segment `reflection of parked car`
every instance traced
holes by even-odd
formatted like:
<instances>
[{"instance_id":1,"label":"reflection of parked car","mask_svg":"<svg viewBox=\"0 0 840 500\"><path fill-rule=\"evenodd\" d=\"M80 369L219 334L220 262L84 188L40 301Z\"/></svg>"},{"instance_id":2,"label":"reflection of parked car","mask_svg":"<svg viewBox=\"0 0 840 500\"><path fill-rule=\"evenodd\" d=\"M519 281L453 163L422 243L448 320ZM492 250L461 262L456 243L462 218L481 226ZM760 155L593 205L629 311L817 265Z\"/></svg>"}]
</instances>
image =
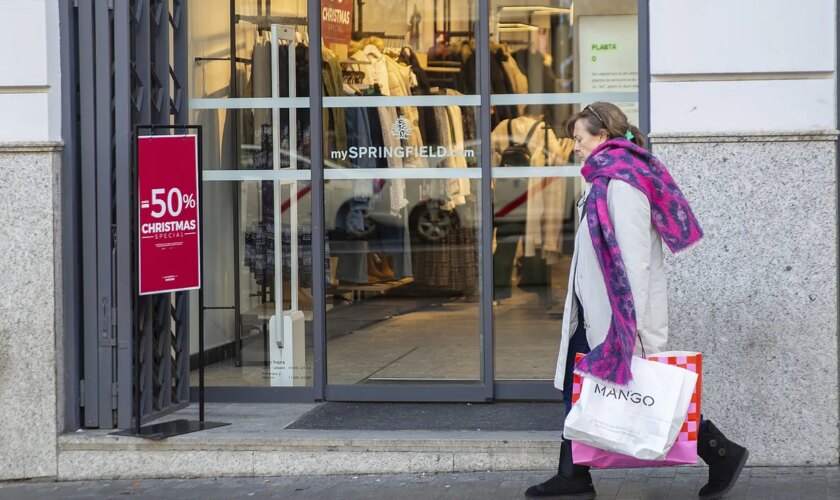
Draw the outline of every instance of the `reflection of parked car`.
<instances>
[{"instance_id":1,"label":"reflection of parked car","mask_svg":"<svg viewBox=\"0 0 840 500\"><path fill-rule=\"evenodd\" d=\"M332 180L327 182L325 196L325 227L329 230L339 229L354 239L365 239L374 232L380 224L400 224L392 215L389 206L384 206L374 200L369 202L359 200L354 193L355 184L363 181ZM447 200L419 196L421 180L406 180L409 218L409 228L413 236L428 242L435 242L446 238L452 228L464 225L478 226L477 215L465 216L459 206L452 208L447 207ZM494 214L496 222L525 222L528 191L528 179L497 179L494 184ZM378 180L379 192L387 192L390 188L390 180ZM478 179L473 179L473 190L477 195Z\"/></svg>"},{"instance_id":2,"label":"reflection of parked car","mask_svg":"<svg viewBox=\"0 0 840 500\"><path fill-rule=\"evenodd\" d=\"M354 180L336 179L325 182L325 229L341 239L369 239L381 226L390 227L402 226L402 222L391 214L390 205L379 200L381 193L388 193L394 180L386 179L368 179ZM459 207L449 208L446 199L429 195L427 190L421 193L421 186L446 180L405 179L405 194L408 201L409 227L412 236L420 240L433 243L445 239L452 229L463 225L478 226L478 215L467 217ZM525 178L494 179L494 222L522 223L526 220L529 179ZM309 198L310 187L308 183L298 189L298 200ZM371 196L359 196L362 183L370 183ZM329 160L325 160L325 169L346 169L345 167ZM311 168L307 158L298 158L298 168L302 170ZM447 168L439 165L446 159L430 159L429 168ZM479 179L471 179L473 195L479 195ZM280 207L284 211L289 207L287 202ZM478 147L477 142L466 147ZM553 182L549 177L545 182Z\"/></svg>"},{"instance_id":3,"label":"reflection of parked car","mask_svg":"<svg viewBox=\"0 0 840 500\"><path fill-rule=\"evenodd\" d=\"M332 180L327 182L325 190L325 225L327 230L337 230L339 237L345 236L354 239L368 239L380 225L401 224L391 214L390 204L379 203L374 199L367 203L359 199L357 195L362 182L375 182L374 189L377 193L388 193L394 181L386 179L376 180ZM416 239L432 243L444 240L453 228L465 225L478 227L478 215L466 216L459 206L452 208L444 196L433 196L434 189L421 189L435 182L444 183L446 179L405 179L410 233ZM526 215L528 179L502 179L495 182L494 195L495 217L507 221L525 222ZM442 165L446 158L428 158L428 168L449 168ZM478 195L480 180L470 178L473 195ZM466 149L478 150L478 140L466 145Z\"/></svg>"}]
</instances>

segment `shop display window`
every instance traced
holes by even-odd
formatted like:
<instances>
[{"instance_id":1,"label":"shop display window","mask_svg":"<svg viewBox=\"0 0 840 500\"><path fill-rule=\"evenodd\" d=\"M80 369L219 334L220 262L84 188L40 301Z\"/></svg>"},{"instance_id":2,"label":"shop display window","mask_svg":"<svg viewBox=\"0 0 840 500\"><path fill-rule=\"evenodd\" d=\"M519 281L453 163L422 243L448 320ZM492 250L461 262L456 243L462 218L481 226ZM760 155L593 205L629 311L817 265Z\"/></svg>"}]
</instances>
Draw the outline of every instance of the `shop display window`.
<instances>
[{"instance_id":1,"label":"shop display window","mask_svg":"<svg viewBox=\"0 0 840 500\"><path fill-rule=\"evenodd\" d=\"M481 385L502 381L540 381L550 384L556 359L582 185L571 139L564 136L564 121L594 99L616 102L639 123L636 1L542 2L492 0L483 21L477 1L425 0L321 0L321 61L311 62L306 1L236 0L209 0L191 13L192 105L194 120L205 126L208 280L205 319L210 357L208 386L312 387L317 363L323 362L327 386ZM310 70L319 72L323 128L321 144L313 144L310 123ZM313 186L323 182L323 225L313 219ZM323 268L323 296L315 297L312 270ZM313 177L311 159L316 148L321 154L323 179ZM493 335L493 373L485 371L489 335ZM324 356L315 353L315 335L324 335ZM315 332L314 316L325 314L324 332ZM323 245L324 261L313 261L313 245ZM483 259L492 259L492 274L483 273ZM491 233L492 246L481 245Z\"/></svg>"}]
</instances>

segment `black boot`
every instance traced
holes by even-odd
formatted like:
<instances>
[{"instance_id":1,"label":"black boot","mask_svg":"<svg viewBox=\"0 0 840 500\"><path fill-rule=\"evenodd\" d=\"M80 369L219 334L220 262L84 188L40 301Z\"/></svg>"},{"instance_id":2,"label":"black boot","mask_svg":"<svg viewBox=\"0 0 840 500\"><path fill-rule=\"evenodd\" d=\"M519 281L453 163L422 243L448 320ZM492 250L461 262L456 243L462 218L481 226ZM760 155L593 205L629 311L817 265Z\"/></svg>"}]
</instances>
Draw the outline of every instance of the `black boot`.
<instances>
[{"instance_id":1,"label":"black boot","mask_svg":"<svg viewBox=\"0 0 840 500\"><path fill-rule=\"evenodd\" d=\"M571 441L565 440L562 442L557 475L540 484L530 487L526 492L526 497L535 498L550 497L560 499L589 500L595 498L595 492L588 466L574 465L572 457Z\"/></svg>"},{"instance_id":2,"label":"black boot","mask_svg":"<svg viewBox=\"0 0 840 500\"><path fill-rule=\"evenodd\" d=\"M748 458L749 454L747 449L727 439L710 421L706 421L707 429L701 428L698 438L698 454L709 466L709 482L699 491L699 498L704 500L719 499L734 487Z\"/></svg>"}]
</instances>

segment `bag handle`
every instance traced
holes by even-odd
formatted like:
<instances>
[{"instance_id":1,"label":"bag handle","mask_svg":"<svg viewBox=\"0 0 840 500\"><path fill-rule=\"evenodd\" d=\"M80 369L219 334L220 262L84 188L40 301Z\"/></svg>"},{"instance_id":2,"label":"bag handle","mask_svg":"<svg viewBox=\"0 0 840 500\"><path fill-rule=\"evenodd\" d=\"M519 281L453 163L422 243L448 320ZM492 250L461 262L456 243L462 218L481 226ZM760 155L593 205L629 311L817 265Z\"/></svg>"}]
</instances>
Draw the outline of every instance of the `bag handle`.
<instances>
[{"instance_id":1,"label":"bag handle","mask_svg":"<svg viewBox=\"0 0 840 500\"><path fill-rule=\"evenodd\" d=\"M637 330L637 337L639 341L639 345L641 346L643 354L643 358L646 360L647 360L647 356L645 351L642 339L639 330Z\"/></svg>"},{"instance_id":2,"label":"bag handle","mask_svg":"<svg viewBox=\"0 0 840 500\"><path fill-rule=\"evenodd\" d=\"M535 122L529 130L523 142L523 144L527 147L536 130L539 125L543 123L544 122L539 121L535 121Z\"/></svg>"}]
</instances>

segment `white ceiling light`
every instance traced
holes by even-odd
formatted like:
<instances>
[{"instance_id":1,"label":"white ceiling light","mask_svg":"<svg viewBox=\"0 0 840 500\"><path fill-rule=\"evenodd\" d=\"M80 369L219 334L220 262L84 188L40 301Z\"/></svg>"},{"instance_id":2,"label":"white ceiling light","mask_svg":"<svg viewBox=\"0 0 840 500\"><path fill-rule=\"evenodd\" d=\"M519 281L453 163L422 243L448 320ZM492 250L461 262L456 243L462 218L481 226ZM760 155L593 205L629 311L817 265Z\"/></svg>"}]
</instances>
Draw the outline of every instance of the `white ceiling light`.
<instances>
[{"instance_id":1,"label":"white ceiling light","mask_svg":"<svg viewBox=\"0 0 840 500\"><path fill-rule=\"evenodd\" d=\"M528 32L539 31L539 27L531 25L522 23L498 23L498 32L519 32L526 31Z\"/></svg>"},{"instance_id":2,"label":"white ceiling light","mask_svg":"<svg viewBox=\"0 0 840 500\"><path fill-rule=\"evenodd\" d=\"M532 5L530 6L503 6L499 8L499 12L529 12L535 14L570 14L570 8L549 7L545 6Z\"/></svg>"}]
</instances>

